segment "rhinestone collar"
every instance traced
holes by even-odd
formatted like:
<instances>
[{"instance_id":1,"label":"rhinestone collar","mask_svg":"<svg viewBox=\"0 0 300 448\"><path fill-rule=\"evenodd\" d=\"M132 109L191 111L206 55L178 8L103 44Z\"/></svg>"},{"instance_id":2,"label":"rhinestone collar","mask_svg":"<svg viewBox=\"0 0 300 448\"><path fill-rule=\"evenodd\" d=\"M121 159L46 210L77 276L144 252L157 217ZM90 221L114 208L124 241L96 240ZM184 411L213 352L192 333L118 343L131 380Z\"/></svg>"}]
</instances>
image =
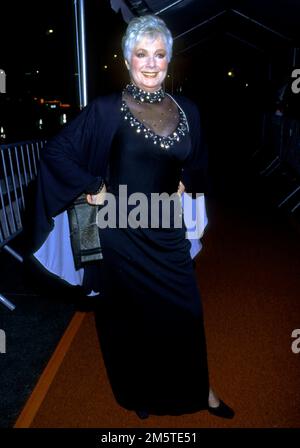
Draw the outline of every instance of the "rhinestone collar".
<instances>
[{"instance_id":1,"label":"rhinestone collar","mask_svg":"<svg viewBox=\"0 0 300 448\"><path fill-rule=\"evenodd\" d=\"M148 92L142 89L141 89L132 83L130 83L125 87L124 91L128 93L136 100L140 102L153 103L161 102L165 96L165 92L161 87L159 90L152 92Z\"/></svg>"},{"instance_id":2,"label":"rhinestone collar","mask_svg":"<svg viewBox=\"0 0 300 448\"><path fill-rule=\"evenodd\" d=\"M146 126L135 117L131 112L128 106L123 99L121 109L124 119L129 122L131 127L135 128L137 133L143 135L147 139L152 140L155 145L160 147L164 149L168 149L173 146L175 142L179 142L181 138L187 134L188 130L187 120L183 112L179 107L179 122L176 129L170 135L166 137L155 134L151 129Z\"/></svg>"}]
</instances>

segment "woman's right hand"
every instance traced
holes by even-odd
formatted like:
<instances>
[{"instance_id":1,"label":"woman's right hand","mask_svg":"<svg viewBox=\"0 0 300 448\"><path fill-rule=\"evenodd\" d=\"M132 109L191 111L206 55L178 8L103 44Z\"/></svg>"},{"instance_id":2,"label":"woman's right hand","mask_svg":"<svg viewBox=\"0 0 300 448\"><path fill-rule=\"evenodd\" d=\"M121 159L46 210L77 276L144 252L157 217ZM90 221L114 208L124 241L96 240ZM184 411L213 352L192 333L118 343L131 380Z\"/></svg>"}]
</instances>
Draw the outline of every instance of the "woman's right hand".
<instances>
[{"instance_id":1,"label":"woman's right hand","mask_svg":"<svg viewBox=\"0 0 300 448\"><path fill-rule=\"evenodd\" d=\"M105 194L107 191L105 184L99 193L95 195L87 194L86 197L87 202L91 205L103 205L105 198Z\"/></svg>"},{"instance_id":2,"label":"woman's right hand","mask_svg":"<svg viewBox=\"0 0 300 448\"><path fill-rule=\"evenodd\" d=\"M177 192L180 196L184 193L185 189L185 188L184 184L180 181L179 183Z\"/></svg>"}]
</instances>

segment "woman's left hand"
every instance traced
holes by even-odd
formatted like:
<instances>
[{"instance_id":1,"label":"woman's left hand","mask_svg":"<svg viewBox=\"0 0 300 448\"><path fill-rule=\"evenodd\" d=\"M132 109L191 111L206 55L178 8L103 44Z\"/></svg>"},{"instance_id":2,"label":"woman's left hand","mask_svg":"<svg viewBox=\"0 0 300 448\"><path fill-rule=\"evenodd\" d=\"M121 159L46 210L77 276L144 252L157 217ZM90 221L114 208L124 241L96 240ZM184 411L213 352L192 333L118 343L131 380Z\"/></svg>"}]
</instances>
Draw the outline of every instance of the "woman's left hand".
<instances>
[{"instance_id":1,"label":"woman's left hand","mask_svg":"<svg viewBox=\"0 0 300 448\"><path fill-rule=\"evenodd\" d=\"M177 193L180 195L185 191L185 187L183 183L180 181L178 187Z\"/></svg>"}]
</instances>

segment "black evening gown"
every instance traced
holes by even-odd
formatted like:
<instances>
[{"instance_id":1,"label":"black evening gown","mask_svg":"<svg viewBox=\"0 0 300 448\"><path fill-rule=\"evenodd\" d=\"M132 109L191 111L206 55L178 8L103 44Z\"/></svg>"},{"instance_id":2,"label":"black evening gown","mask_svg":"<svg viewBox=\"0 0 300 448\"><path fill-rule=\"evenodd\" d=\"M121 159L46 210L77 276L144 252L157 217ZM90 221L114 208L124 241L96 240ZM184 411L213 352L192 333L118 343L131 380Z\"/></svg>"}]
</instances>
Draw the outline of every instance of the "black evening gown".
<instances>
[{"instance_id":1,"label":"black evening gown","mask_svg":"<svg viewBox=\"0 0 300 448\"><path fill-rule=\"evenodd\" d=\"M201 300L190 254L190 242L185 236L186 229L183 223L181 228L162 228L160 220L159 228L109 228L99 229L103 251L102 274L101 280L104 288L104 298L96 315L96 323L103 355L108 375L115 398L120 405L130 410L145 409L152 414L163 415L176 415L193 412L207 408L209 386L206 347ZM141 192L145 194L166 192L170 194L177 191L182 166L191 149L190 135L186 134L183 138L168 149L161 148L145 138L123 121L114 138L110 156L109 191L115 194L118 203L118 185L126 185L128 195L135 192Z\"/></svg>"}]
</instances>

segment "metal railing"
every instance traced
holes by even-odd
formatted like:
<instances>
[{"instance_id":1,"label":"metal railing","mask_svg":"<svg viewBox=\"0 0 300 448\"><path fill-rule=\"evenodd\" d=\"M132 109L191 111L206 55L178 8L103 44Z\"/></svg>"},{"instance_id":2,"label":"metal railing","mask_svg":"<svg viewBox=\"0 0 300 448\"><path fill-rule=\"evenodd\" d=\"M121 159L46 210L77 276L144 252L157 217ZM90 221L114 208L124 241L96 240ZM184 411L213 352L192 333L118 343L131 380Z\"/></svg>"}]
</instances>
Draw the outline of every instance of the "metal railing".
<instances>
[{"instance_id":1,"label":"metal railing","mask_svg":"<svg viewBox=\"0 0 300 448\"><path fill-rule=\"evenodd\" d=\"M11 241L22 231L22 215L25 209L25 192L30 182L36 178L37 174L40 152L47 140L35 140L33 141L25 141L4 145L0 145L0 250L5 250L20 262L23 262L23 257L7 244ZM12 310L16 307L10 301L0 294L0 303Z\"/></svg>"}]
</instances>

